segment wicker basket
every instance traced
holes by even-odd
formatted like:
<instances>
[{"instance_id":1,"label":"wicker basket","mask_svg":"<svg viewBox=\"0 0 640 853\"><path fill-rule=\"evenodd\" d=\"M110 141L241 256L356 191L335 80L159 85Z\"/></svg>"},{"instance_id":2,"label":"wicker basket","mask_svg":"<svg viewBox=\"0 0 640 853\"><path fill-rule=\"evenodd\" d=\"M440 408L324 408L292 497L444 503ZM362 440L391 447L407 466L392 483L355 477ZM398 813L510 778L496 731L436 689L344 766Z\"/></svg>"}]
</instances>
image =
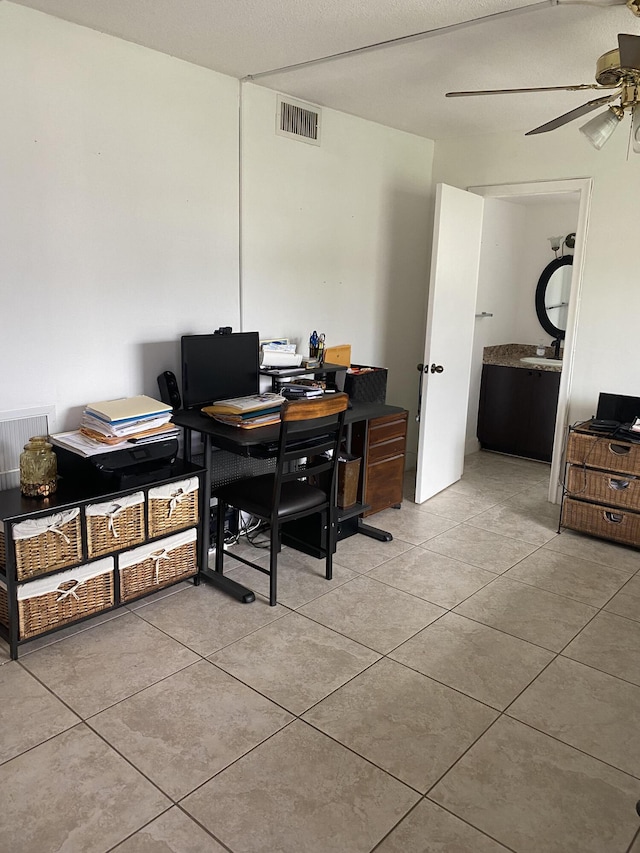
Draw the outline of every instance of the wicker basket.
<instances>
[{"instance_id":1,"label":"wicker basket","mask_svg":"<svg viewBox=\"0 0 640 853\"><path fill-rule=\"evenodd\" d=\"M198 571L196 542L198 534L194 528L129 551L119 556L120 600L126 602L195 575Z\"/></svg>"},{"instance_id":2,"label":"wicker basket","mask_svg":"<svg viewBox=\"0 0 640 853\"><path fill-rule=\"evenodd\" d=\"M49 630L110 608L114 605L114 566L113 557L104 559L61 573L18 586L19 639L31 638Z\"/></svg>"},{"instance_id":3,"label":"wicker basket","mask_svg":"<svg viewBox=\"0 0 640 853\"><path fill-rule=\"evenodd\" d=\"M145 539L144 518L144 492L137 492L109 502L89 505L85 507L88 558L93 558L142 543Z\"/></svg>"},{"instance_id":4,"label":"wicker basket","mask_svg":"<svg viewBox=\"0 0 640 853\"><path fill-rule=\"evenodd\" d=\"M574 431L569 434L566 459L569 463L624 473L633 473L640 470L640 445L613 440L609 437L590 435Z\"/></svg>"},{"instance_id":5,"label":"wicker basket","mask_svg":"<svg viewBox=\"0 0 640 853\"><path fill-rule=\"evenodd\" d=\"M8 599L7 588L3 581L0 580L0 623L6 627L9 627L8 608Z\"/></svg>"},{"instance_id":6,"label":"wicker basket","mask_svg":"<svg viewBox=\"0 0 640 853\"><path fill-rule=\"evenodd\" d=\"M27 580L78 563L82 560L82 551L80 525L80 508L73 509L38 518L29 519L12 525L12 536L15 544L16 574L18 580Z\"/></svg>"},{"instance_id":7,"label":"wicker basket","mask_svg":"<svg viewBox=\"0 0 640 853\"><path fill-rule=\"evenodd\" d=\"M566 485L567 492L569 496L622 508L637 509L640 505L640 478L631 476L617 475L602 471L573 465L569 467Z\"/></svg>"},{"instance_id":8,"label":"wicker basket","mask_svg":"<svg viewBox=\"0 0 640 853\"><path fill-rule=\"evenodd\" d=\"M149 506L148 513L149 538L159 536L194 525L198 523L198 490L199 482L197 476L188 479L168 484L150 489L148 493Z\"/></svg>"},{"instance_id":9,"label":"wicker basket","mask_svg":"<svg viewBox=\"0 0 640 853\"><path fill-rule=\"evenodd\" d=\"M562 511L561 526L599 537L630 545L637 545L640 535L640 513L624 511L582 501L565 498Z\"/></svg>"},{"instance_id":10,"label":"wicker basket","mask_svg":"<svg viewBox=\"0 0 640 853\"><path fill-rule=\"evenodd\" d=\"M0 568L5 569L6 565L6 549L5 542L4 527L0 524Z\"/></svg>"}]
</instances>

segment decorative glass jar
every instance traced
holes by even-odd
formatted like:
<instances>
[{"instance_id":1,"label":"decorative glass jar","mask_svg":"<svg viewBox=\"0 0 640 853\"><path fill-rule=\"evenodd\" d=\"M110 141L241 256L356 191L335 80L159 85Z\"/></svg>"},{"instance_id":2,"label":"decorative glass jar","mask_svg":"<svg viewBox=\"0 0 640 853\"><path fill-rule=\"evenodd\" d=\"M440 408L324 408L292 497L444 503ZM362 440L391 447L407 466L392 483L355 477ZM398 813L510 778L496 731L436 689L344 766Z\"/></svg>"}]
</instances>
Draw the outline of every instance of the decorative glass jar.
<instances>
[{"instance_id":1,"label":"decorative glass jar","mask_svg":"<svg viewBox=\"0 0 640 853\"><path fill-rule=\"evenodd\" d=\"M30 497L45 497L54 493L57 487L57 459L51 444L47 442L47 436L37 436L29 439L20 456L20 487L23 495Z\"/></svg>"}]
</instances>

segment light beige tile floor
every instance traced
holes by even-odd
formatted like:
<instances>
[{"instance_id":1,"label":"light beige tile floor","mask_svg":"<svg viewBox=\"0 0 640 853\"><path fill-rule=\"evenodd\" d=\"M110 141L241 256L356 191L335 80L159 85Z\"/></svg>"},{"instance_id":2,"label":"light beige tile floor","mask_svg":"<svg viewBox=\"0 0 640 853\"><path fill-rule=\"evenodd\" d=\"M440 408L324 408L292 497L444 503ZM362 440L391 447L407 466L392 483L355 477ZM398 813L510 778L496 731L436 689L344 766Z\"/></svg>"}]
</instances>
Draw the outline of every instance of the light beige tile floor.
<instances>
[{"instance_id":1,"label":"light beige tile floor","mask_svg":"<svg viewBox=\"0 0 640 853\"><path fill-rule=\"evenodd\" d=\"M0 642L0 849L20 853L335 853L640 853L640 818L634 809L640 797L640 552L567 532L556 535L558 509L546 502L547 465L482 452L467 458L463 480L418 508L408 477L403 505L368 519L395 534L391 544L355 536L338 544L333 583L323 579L324 563L285 549L278 607L268 608L264 578L243 568L233 574L256 589L257 602L243 606L207 585L182 584L102 618L21 646L19 661L9 661L6 646Z\"/></svg>"}]
</instances>

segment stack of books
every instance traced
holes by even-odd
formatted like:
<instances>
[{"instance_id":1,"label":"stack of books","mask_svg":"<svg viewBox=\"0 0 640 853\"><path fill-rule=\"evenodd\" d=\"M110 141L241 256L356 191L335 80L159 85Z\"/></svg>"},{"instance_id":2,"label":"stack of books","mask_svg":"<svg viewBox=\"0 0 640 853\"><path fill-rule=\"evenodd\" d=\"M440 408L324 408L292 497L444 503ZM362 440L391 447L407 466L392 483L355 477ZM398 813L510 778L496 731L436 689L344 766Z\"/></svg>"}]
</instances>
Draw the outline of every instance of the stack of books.
<instances>
[{"instance_id":1,"label":"stack of books","mask_svg":"<svg viewBox=\"0 0 640 853\"><path fill-rule=\"evenodd\" d=\"M279 423L281 405L286 401L282 395L273 393L264 393L219 401L203 408L202 412L225 424L247 429Z\"/></svg>"},{"instance_id":2,"label":"stack of books","mask_svg":"<svg viewBox=\"0 0 640 853\"><path fill-rule=\"evenodd\" d=\"M88 404L83 413L79 430L82 435L99 444L115 446L128 442L143 444L178 436L179 430L170 423L172 412L171 406L144 395L134 397L125 398Z\"/></svg>"},{"instance_id":3,"label":"stack of books","mask_svg":"<svg viewBox=\"0 0 640 853\"><path fill-rule=\"evenodd\" d=\"M288 399L295 399L321 397L324 393L324 389L319 385L314 383L308 384L305 381L301 380L297 382L282 383L280 386L280 391L283 396Z\"/></svg>"}]
</instances>

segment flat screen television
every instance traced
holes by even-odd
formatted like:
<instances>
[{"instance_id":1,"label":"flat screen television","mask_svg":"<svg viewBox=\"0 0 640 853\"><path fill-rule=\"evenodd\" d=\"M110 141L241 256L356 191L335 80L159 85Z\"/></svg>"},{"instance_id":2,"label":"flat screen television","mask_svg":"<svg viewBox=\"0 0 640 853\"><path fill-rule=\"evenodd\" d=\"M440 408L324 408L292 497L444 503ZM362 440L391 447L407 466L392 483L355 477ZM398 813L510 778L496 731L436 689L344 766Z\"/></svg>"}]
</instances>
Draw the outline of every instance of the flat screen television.
<instances>
[{"instance_id":1,"label":"flat screen television","mask_svg":"<svg viewBox=\"0 0 640 853\"><path fill-rule=\"evenodd\" d=\"M227 334L185 335L181 337L182 383L183 405L185 409L199 408L220 400L259 393L259 335L256 331Z\"/></svg>"}]
</instances>

